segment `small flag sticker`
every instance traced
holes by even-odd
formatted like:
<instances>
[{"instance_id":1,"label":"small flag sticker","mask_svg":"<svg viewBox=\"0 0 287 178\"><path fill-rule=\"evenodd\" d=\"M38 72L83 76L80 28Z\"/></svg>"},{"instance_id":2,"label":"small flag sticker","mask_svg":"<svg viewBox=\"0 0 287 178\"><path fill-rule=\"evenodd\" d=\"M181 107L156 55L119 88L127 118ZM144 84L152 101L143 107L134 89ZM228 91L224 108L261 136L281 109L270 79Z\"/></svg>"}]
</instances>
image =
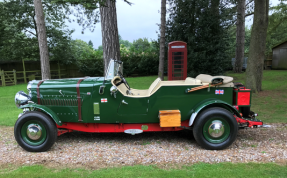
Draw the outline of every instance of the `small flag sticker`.
<instances>
[{"instance_id":1,"label":"small flag sticker","mask_svg":"<svg viewBox=\"0 0 287 178\"><path fill-rule=\"evenodd\" d=\"M107 98L102 98L101 101L101 103L107 102Z\"/></svg>"},{"instance_id":2,"label":"small flag sticker","mask_svg":"<svg viewBox=\"0 0 287 178\"><path fill-rule=\"evenodd\" d=\"M215 94L222 94L223 95L224 94L224 90L215 90Z\"/></svg>"}]
</instances>

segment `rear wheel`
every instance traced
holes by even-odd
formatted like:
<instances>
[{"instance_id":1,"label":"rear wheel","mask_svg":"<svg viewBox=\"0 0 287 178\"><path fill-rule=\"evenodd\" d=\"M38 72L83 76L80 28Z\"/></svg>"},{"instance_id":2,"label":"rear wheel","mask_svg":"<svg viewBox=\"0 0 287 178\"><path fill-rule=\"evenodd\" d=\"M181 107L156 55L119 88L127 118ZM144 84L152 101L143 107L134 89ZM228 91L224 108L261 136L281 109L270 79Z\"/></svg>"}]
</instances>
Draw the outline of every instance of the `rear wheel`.
<instances>
[{"instance_id":1,"label":"rear wheel","mask_svg":"<svg viewBox=\"0 0 287 178\"><path fill-rule=\"evenodd\" d=\"M195 122L193 129L193 133L195 138L199 145L206 149L213 150L217 150L224 149L231 145L235 140L237 135L238 129L238 125L235 118L234 117L230 112L225 109L217 107L213 107L203 111L198 117Z\"/></svg>"},{"instance_id":2,"label":"rear wheel","mask_svg":"<svg viewBox=\"0 0 287 178\"><path fill-rule=\"evenodd\" d=\"M55 142L57 138L57 128L55 124L50 117L40 112L34 111L32 112L28 112L23 115L19 118L15 124L14 131L14 135L16 140L21 147L27 151L34 152L39 152L46 151L52 147Z\"/></svg>"}]
</instances>

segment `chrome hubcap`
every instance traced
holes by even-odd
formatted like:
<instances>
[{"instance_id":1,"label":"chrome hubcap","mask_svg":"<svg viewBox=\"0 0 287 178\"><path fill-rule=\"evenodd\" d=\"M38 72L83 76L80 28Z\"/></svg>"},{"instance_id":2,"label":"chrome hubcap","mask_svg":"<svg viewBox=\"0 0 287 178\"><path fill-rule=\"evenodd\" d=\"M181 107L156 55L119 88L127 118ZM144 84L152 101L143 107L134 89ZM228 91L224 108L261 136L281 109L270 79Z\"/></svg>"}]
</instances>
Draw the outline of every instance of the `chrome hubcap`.
<instances>
[{"instance_id":1,"label":"chrome hubcap","mask_svg":"<svg viewBox=\"0 0 287 178\"><path fill-rule=\"evenodd\" d=\"M42 129L39 125L31 124L30 124L27 129L27 136L32 140L37 140L41 137L42 133Z\"/></svg>"},{"instance_id":2,"label":"chrome hubcap","mask_svg":"<svg viewBox=\"0 0 287 178\"><path fill-rule=\"evenodd\" d=\"M224 133L224 127L221 121L217 120L214 120L211 125L210 125L208 129L209 135L215 138L217 138L223 135Z\"/></svg>"}]
</instances>

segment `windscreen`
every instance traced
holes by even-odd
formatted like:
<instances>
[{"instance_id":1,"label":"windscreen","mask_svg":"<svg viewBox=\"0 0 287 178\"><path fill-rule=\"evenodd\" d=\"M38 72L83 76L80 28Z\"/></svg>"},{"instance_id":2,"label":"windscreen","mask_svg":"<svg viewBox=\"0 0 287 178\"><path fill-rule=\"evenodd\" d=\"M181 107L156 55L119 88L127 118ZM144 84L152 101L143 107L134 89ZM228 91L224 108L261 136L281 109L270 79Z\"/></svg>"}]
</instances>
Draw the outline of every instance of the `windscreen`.
<instances>
[{"instance_id":1,"label":"windscreen","mask_svg":"<svg viewBox=\"0 0 287 178\"><path fill-rule=\"evenodd\" d=\"M123 67L121 66L124 64L119 64L119 63L112 59L111 59L106 73L105 80L113 79L118 73L119 69L120 70L122 74L123 71L122 70Z\"/></svg>"}]
</instances>

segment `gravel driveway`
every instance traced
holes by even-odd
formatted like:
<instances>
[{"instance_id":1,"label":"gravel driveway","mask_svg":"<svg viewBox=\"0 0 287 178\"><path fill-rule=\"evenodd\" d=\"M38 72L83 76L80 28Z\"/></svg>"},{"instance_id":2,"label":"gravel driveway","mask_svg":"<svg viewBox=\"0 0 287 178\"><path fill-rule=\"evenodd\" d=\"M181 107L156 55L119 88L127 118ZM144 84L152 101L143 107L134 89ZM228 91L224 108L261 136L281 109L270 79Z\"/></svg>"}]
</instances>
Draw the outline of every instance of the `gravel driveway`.
<instances>
[{"instance_id":1,"label":"gravel driveway","mask_svg":"<svg viewBox=\"0 0 287 178\"><path fill-rule=\"evenodd\" d=\"M198 146L192 135L192 132L185 130L177 132L169 132L145 133L133 136L122 133L82 133L78 132L68 133L60 136L52 148L49 152L37 153L31 153L24 150L16 143L13 133L13 127L6 127L0 126L0 166L15 165L23 165L42 164L53 167L73 167L100 168L124 165L145 164L170 165L177 164L190 164L200 162L210 163L225 162L270 162L287 163L287 124L272 124L270 128L246 129L240 129L238 135L237 140L227 149L219 151L215 151L205 150Z\"/></svg>"}]
</instances>

